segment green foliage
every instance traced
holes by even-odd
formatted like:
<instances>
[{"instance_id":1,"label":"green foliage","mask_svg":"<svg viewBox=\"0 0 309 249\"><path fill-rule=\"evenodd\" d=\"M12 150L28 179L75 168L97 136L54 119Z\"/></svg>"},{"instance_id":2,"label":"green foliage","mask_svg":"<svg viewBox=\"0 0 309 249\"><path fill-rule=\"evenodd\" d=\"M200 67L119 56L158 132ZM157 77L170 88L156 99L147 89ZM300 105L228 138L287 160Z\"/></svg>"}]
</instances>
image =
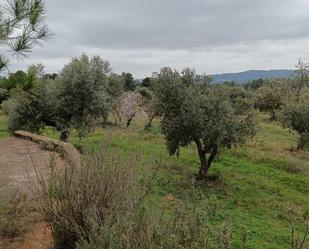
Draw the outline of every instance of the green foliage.
<instances>
[{"instance_id":1,"label":"green foliage","mask_svg":"<svg viewBox=\"0 0 309 249\"><path fill-rule=\"evenodd\" d=\"M255 106L255 107L261 111L270 113L271 120L277 119L276 118L276 112L278 112L283 106L286 102L290 101L291 98L293 98L293 94L291 86L289 80L279 79L272 79L274 80L269 80L262 86L256 91Z\"/></svg>"},{"instance_id":2,"label":"green foliage","mask_svg":"<svg viewBox=\"0 0 309 249\"><path fill-rule=\"evenodd\" d=\"M43 76L44 79L55 80L58 78L58 74L56 73L54 73L50 74L48 73Z\"/></svg>"},{"instance_id":3,"label":"green foliage","mask_svg":"<svg viewBox=\"0 0 309 249\"><path fill-rule=\"evenodd\" d=\"M10 90L18 87L19 86L23 86L27 80L27 75L24 71L20 70L16 71L18 72L12 73L10 74L7 80L7 84L6 89Z\"/></svg>"},{"instance_id":4,"label":"green foliage","mask_svg":"<svg viewBox=\"0 0 309 249\"><path fill-rule=\"evenodd\" d=\"M30 52L32 48L51 35L48 27L44 22L45 12L46 14L44 1L40 0L9 0L6 6L1 6L0 13L0 42L11 49L14 52L20 55L24 56L26 52ZM9 60L7 56L3 53L1 53L0 58L0 71L7 67Z\"/></svg>"},{"instance_id":5,"label":"green foliage","mask_svg":"<svg viewBox=\"0 0 309 249\"><path fill-rule=\"evenodd\" d=\"M75 58L67 65L64 68L60 74L58 81L59 81L59 87L57 95L57 127L61 130L66 132L73 128L77 130L82 137L89 132L97 123L106 121L111 105L111 99L109 93L107 92L108 86L107 74L111 73L109 62L105 61L98 56L90 58L84 54L80 58Z\"/></svg>"},{"instance_id":6,"label":"green foliage","mask_svg":"<svg viewBox=\"0 0 309 249\"><path fill-rule=\"evenodd\" d=\"M264 85L267 81L267 80L260 78L261 79L253 80L252 81L245 84L244 85L245 88L247 89L251 89L256 90Z\"/></svg>"},{"instance_id":7,"label":"green foliage","mask_svg":"<svg viewBox=\"0 0 309 249\"><path fill-rule=\"evenodd\" d=\"M2 102L6 100L9 96L9 94L8 90L0 88L0 106Z\"/></svg>"},{"instance_id":8,"label":"green foliage","mask_svg":"<svg viewBox=\"0 0 309 249\"><path fill-rule=\"evenodd\" d=\"M124 80L124 90L127 91L134 91L134 90L136 86L136 84L133 77L131 73L124 73L126 72L122 73L122 76Z\"/></svg>"},{"instance_id":9,"label":"green foliage","mask_svg":"<svg viewBox=\"0 0 309 249\"><path fill-rule=\"evenodd\" d=\"M38 76L43 73L37 70L43 65L39 64L37 65L31 65L26 72L19 70L14 73L9 74L8 78L5 78L1 79L0 84L0 88L6 89L7 90L14 94L15 91L29 91L29 90L34 88L38 83L40 77ZM42 67L41 70L43 70Z\"/></svg>"},{"instance_id":10,"label":"green foliage","mask_svg":"<svg viewBox=\"0 0 309 249\"><path fill-rule=\"evenodd\" d=\"M309 148L309 99L305 98L304 100L300 102L296 102L288 103L282 110L280 114L280 119L283 124L284 125L298 132L299 136L300 136L299 139L297 148L300 149Z\"/></svg>"},{"instance_id":11,"label":"green foliage","mask_svg":"<svg viewBox=\"0 0 309 249\"><path fill-rule=\"evenodd\" d=\"M111 70L108 62L104 61L98 56L90 57L83 55L79 58L74 58L71 63L65 66L60 75L56 80L49 80L45 78L43 73L40 74L42 78L38 79L38 67L30 67L27 75L27 85L24 85L24 90L29 89L28 92L23 91L15 93L14 97L3 103L3 108L9 115L9 128L11 132L20 129L36 132L39 132L43 127L47 125L55 127L60 132L61 139L66 140L71 129L78 131L80 137L84 136L89 133L94 126L106 121L112 104L111 97L116 98L121 92L120 84L114 75L108 77Z\"/></svg>"},{"instance_id":12,"label":"green foliage","mask_svg":"<svg viewBox=\"0 0 309 249\"><path fill-rule=\"evenodd\" d=\"M142 102L143 108L144 113L146 114L148 119L148 123L146 124L145 129L149 129L151 128L153 119L157 116L158 116L157 105L158 107L158 101L152 91L145 87L137 87L136 92L137 92L142 96L143 100Z\"/></svg>"},{"instance_id":13,"label":"green foliage","mask_svg":"<svg viewBox=\"0 0 309 249\"><path fill-rule=\"evenodd\" d=\"M220 227L213 225L213 217L206 211L193 209L189 210L179 205L176 211L170 215L163 214L159 219L155 220L150 217L141 211L132 217L126 217L119 220L118 224L114 224L111 228L103 226L95 230L91 235L90 240L82 240L77 247L79 249L104 249L108 248L127 249L155 249L159 248L166 249L222 249L229 248L231 243L231 232L223 225Z\"/></svg>"},{"instance_id":14,"label":"green foliage","mask_svg":"<svg viewBox=\"0 0 309 249\"><path fill-rule=\"evenodd\" d=\"M13 97L6 101L2 103L2 107L5 112L8 113L8 127L11 132L18 130L24 130L34 132L40 132L42 128L46 125L55 125L55 112L56 100L54 94L55 85L51 82L47 81L48 82L42 82L35 88L27 92L20 92Z\"/></svg>"},{"instance_id":15,"label":"green foliage","mask_svg":"<svg viewBox=\"0 0 309 249\"><path fill-rule=\"evenodd\" d=\"M206 177L210 165L218 153L219 148L228 147L244 142L247 136L254 134L254 127L251 114L251 107L249 104L242 108L241 107L248 103L240 94L228 89L227 86L209 86L209 81L202 76L196 75L195 70L185 69L181 74L169 68L163 68L156 76L156 88L155 92L158 100L158 111L162 118L162 131L166 138L168 149L170 154L178 154L181 146L188 146L192 141L196 143L201 164L200 173L201 177ZM211 154L206 161L206 154Z\"/></svg>"},{"instance_id":16,"label":"green foliage","mask_svg":"<svg viewBox=\"0 0 309 249\"><path fill-rule=\"evenodd\" d=\"M148 88L152 86L152 81L154 80L150 77L145 77L147 78L144 78L141 84L141 87L147 87Z\"/></svg>"},{"instance_id":17,"label":"green foliage","mask_svg":"<svg viewBox=\"0 0 309 249\"><path fill-rule=\"evenodd\" d=\"M120 75L113 73L108 77L107 86L107 91L112 98L114 99L118 98L122 95L124 91L123 84L123 77Z\"/></svg>"}]
</instances>

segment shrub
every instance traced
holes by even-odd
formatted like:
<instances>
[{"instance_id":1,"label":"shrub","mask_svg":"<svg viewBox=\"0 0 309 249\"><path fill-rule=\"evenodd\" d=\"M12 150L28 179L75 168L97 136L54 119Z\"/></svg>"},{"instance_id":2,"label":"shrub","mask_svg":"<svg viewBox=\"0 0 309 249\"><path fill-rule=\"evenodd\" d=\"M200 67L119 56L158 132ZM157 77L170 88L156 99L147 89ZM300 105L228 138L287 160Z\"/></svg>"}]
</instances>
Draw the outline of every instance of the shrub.
<instances>
[{"instance_id":1,"label":"shrub","mask_svg":"<svg viewBox=\"0 0 309 249\"><path fill-rule=\"evenodd\" d=\"M8 115L8 127L11 132L18 130L24 130L34 132L38 132L46 125L50 125L55 126L55 104L56 98L54 95L54 89L56 86L52 84L53 82L46 81L48 82L41 82L37 87L33 89L28 92L20 92L13 97L6 101L2 102L2 108Z\"/></svg>"},{"instance_id":2,"label":"shrub","mask_svg":"<svg viewBox=\"0 0 309 249\"><path fill-rule=\"evenodd\" d=\"M276 113L281 110L284 105L293 97L292 90L289 82L283 79L273 79L275 80L270 80L262 86L256 91L255 106L255 108L259 109L260 111L267 112L270 114L270 119L274 121L277 117L276 118Z\"/></svg>"},{"instance_id":3,"label":"shrub","mask_svg":"<svg viewBox=\"0 0 309 249\"><path fill-rule=\"evenodd\" d=\"M102 249L109 248L137 249L152 248L208 248L207 245L216 245L229 243L228 239L224 239L219 235L221 230L215 223L215 213L209 204L204 210L189 209L181 203L177 204L176 211L165 212L161 217L154 215L146 208L145 201L150 190L148 186L142 186L137 179L137 170L140 160L140 154L134 154L126 158L120 159L118 151L104 144L99 153L86 155L82 161L81 165L74 165L68 162L64 169L57 169L53 164L49 177L40 179L43 194L42 209L47 220L51 226L56 248Z\"/></svg>"},{"instance_id":4,"label":"shrub","mask_svg":"<svg viewBox=\"0 0 309 249\"><path fill-rule=\"evenodd\" d=\"M145 212L139 211L128 217L119 221L111 227L101 227L92 233L89 241L83 240L78 243L77 249L104 249L108 248L127 249L155 249L159 248L164 249L194 249L209 248L218 249L229 248L231 240L231 234L226 225L217 226L212 223L212 214L205 211L193 209L191 210L178 205L177 210L169 214L164 214L159 218L155 219L148 216Z\"/></svg>"},{"instance_id":5,"label":"shrub","mask_svg":"<svg viewBox=\"0 0 309 249\"><path fill-rule=\"evenodd\" d=\"M298 132L299 136L300 136L298 142L297 148L300 149L309 148L309 99L307 98L302 101L303 102L294 103L290 103L286 105L280 113L280 119L284 126L288 127Z\"/></svg>"},{"instance_id":6,"label":"shrub","mask_svg":"<svg viewBox=\"0 0 309 249\"><path fill-rule=\"evenodd\" d=\"M91 232L98 226L105 226L113 224L127 213L131 212L137 201L133 194L139 192L135 183L133 170L136 160L134 155L127 160L121 160L113 149L107 149L105 146L100 152L94 155L85 156L80 166L67 162L64 172L60 172L53 164L48 180L41 185L44 198L42 207L47 220L51 225L54 241L57 248L75 248L75 244L82 238L88 240Z\"/></svg>"},{"instance_id":7,"label":"shrub","mask_svg":"<svg viewBox=\"0 0 309 249\"><path fill-rule=\"evenodd\" d=\"M0 198L0 238L13 238L22 234L26 229L26 222L25 217L27 213L27 204L25 196L16 191L4 191L2 188Z\"/></svg>"}]
</instances>

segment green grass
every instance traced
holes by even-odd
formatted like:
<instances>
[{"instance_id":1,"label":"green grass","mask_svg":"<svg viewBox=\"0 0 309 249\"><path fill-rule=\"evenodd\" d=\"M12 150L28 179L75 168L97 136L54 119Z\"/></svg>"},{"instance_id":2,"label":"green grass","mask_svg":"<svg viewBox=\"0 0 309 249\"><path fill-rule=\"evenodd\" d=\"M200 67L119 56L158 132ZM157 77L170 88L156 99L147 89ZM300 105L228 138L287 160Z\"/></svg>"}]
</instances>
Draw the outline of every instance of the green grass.
<instances>
[{"instance_id":1,"label":"green grass","mask_svg":"<svg viewBox=\"0 0 309 249\"><path fill-rule=\"evenodd\" d=\"M148 161L161 160L161 166L156 176L152 180L152 191L147 205L156 211L172 207L162 198L168 194L172 194L178 199L197 208L204 208L207 199L215 197L218 208L218 219L227 221L233 232L233 241L232 248L239 248L240 238L243 228L247 230L248 240L248 249L290 249L291 223L302 224L305 216L308 220L309 210L309 151L299 152L294 150L298 135L268 121L266 115L259 115L259 121L260 126L257 136L241 147L227 151L222 151L209 172L216 180L204 184L195 182L194 177L198 170L199 162L193 145L183 148L179 157L171 157L167 154L163 138L159 130L158 122L155 122L155 126L149 133L143 130L144 123L140 120L128 129L117 127L106 129L99 129L86 139L79 140L74 132L70 141L79 148L99 148L103 136L113 146L117 147L121 151L121 155L126 155L138 151L142 151L144 155L143 159L146 166ZM43 134L57 139L58 134L51 129L46 129ZM6 135L2 117L0 121L0 138ZM149 170L145 165L144 171ZM298 232L302 228L300 224Z\"/></svg>"},{"instance_id":2,"label":"green grass","mask_svg":"<svg viewBox=\"0 0 309 249\"><path fill-rule=\"evenodd\" d=\"M6 118L4 114L3 114L0 109L0 139L8 138L10 136L9 132L7 128L6 122Z\"/></svg>"}]
</instances>

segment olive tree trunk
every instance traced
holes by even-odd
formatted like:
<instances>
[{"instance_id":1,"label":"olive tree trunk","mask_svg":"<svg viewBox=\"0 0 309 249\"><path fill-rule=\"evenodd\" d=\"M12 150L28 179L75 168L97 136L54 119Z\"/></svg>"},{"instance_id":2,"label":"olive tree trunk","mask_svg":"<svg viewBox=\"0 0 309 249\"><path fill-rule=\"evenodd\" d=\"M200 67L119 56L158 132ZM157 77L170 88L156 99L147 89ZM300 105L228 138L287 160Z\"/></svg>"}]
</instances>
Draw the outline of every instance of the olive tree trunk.
<instances>
[{"instance_id":1,"label":"olive tree trunk","mask_svg":"<svg viewBox=\"0 0 309 249\"><path fill-rule=\"evenodd\" d=\"M196 144L199 157L200 161L200 164L199 177L206 179L208 176L208 172L211 165L217 154L218 150L216 145L213 145L210 150L210 154L207 160L207 152L204 148L203 150L203 146L200 140L198 139L196 139L194 140Z\"/></svg>"}]
</instances>

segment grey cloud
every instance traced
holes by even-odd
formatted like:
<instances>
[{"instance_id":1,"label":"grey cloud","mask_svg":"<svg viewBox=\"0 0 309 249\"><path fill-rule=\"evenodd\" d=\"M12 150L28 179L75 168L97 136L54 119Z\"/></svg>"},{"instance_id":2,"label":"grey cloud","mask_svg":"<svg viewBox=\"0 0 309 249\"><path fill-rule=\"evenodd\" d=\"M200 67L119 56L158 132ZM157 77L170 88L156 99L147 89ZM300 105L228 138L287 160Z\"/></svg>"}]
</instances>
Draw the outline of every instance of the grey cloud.
<instances>
[{"instance_id":1,"label":"grey cloud","mask_svg":"<svg viewBox=\"0 0 309 249\"><path fill-rule=\"evenodd\" d=\"M306 42L309 37L309 30L306 25L309 21L309 2L305 0L270 0L266 1L250 0L111 0L47 0L48 17L47 21L55 35L51 41L45 42L43 48L36 48L29 58L22 62L15 63L12 68L23 67L34 62L40 61L45 63L47 71L60 70L70 57L77 56L84 52L101 55L105 58L110 60L115 71L131 71L138 77L149 75L163 66L169 64L176 67L193 66L202 71L213 73L219 72L238 71L247 69L291 67L296 59L301 56L309 59L309 50Z\"/></svg>"}]
</instances>

